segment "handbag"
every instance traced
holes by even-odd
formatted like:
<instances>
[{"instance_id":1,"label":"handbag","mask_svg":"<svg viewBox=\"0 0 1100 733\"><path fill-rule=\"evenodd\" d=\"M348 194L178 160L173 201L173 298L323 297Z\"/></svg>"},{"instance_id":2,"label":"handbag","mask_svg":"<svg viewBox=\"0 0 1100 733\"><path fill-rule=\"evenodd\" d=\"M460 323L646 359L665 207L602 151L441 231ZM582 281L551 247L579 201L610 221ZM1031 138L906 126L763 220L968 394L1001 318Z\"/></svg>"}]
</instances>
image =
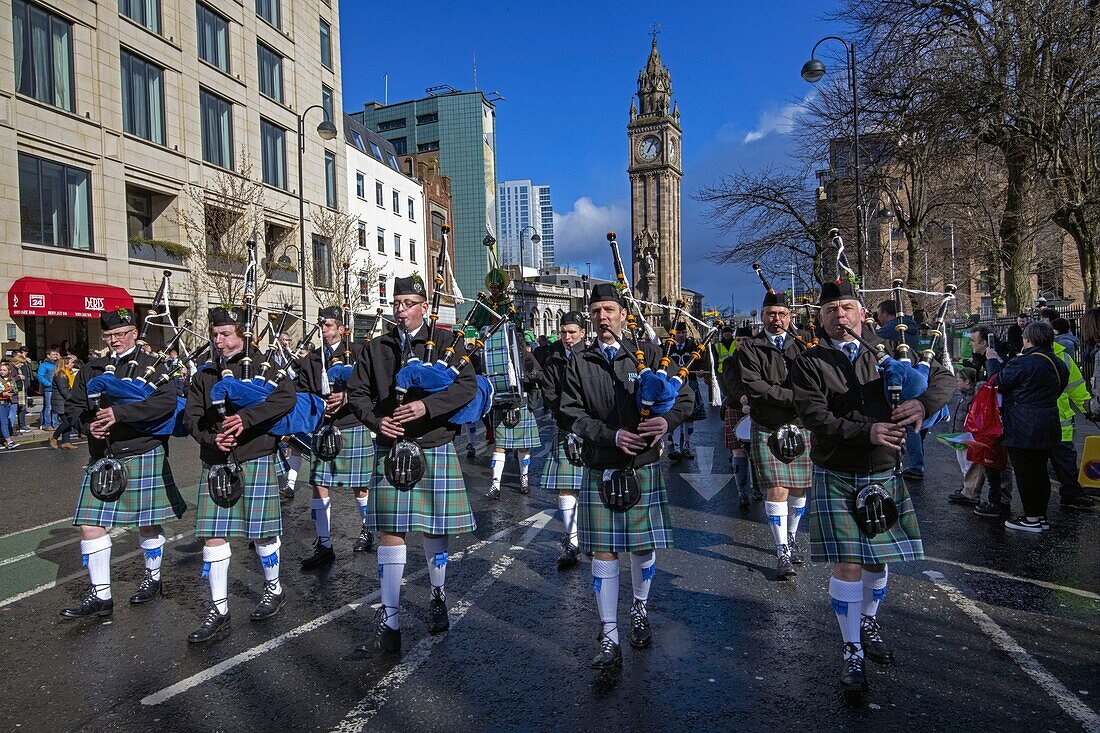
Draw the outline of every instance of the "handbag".
<instances>
[{"instance_id":1,"label":"handbag","mask_svg":"<svg viewBox=\"0 0 1100 733\"><path fill-rule=\"evenodd\" d=\"M973 441L968 444L967 459L974 463L998 470L1005 468L1007 464L1007 451L1001 443L1003 436L1003 428L998 400L999 392L994 375L980 386L971 403L963 428L973 436Z\"/></svg>"}]
</instances>

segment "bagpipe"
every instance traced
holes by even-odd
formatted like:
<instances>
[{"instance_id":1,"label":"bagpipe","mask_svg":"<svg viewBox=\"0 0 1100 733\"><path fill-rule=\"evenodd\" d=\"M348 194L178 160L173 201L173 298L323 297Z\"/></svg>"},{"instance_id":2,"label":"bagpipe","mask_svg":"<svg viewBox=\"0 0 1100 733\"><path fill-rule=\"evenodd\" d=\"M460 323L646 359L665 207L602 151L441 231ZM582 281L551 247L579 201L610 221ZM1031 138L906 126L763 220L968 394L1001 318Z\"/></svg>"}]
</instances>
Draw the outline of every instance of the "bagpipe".
<instances>
[{"instance_id":1,"label":"bagpipe","mask_svg":"<svg viewBox=\"0 0 1100 733\"><path fill-rule=\"evenodd\" d=\"M350 261L345 259L343 263L343 299L341 307L341 320L345 327L345 332L341 342L341 350L338 356L334 354L332 365L325 364L323 343L320 348L322 397L327 399L333 392L347 392L347 384L354 367L352 361L351 342L347 331L351 317L349 272L350 268ZM312 435L311 442L313 454L322 461L332 461L337 457L342 449L343 440L341 431L334 423L333 418L326 414Z\"/></svg>"},{"instance_id":2,"label":"bagpipe","mask_svg":"<svg viewBox=\"0 0 1100 733\"><path fill-rule=\"evenodd\" d=\"M639 323L644 330L646 339L655 344L660 343L657 333L645 318L639 303L634 296L626 276L625 269L617 241L617 234L609 231L606 236L612 253L617 283L627 305L627 315L628 327L636 343L638 337Z\"/></svg>"}]
</instances>

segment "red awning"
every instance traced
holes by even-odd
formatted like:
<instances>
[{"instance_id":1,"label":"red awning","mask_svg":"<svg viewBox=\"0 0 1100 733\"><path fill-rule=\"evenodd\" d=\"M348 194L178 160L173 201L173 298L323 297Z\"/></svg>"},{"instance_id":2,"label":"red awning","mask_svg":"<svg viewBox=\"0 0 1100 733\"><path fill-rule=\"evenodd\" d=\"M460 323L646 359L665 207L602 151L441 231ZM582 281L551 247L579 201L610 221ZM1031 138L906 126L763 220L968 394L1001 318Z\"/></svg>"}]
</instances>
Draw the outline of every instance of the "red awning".
<instances>
[{"instance_id":1,"label":"red awning","mask_svg":"<svg viewBox=\"0 0 1100 733\"><path fill-rule=\"evenodd\" d=\"M84 318L98 318L101 311L122 308L134 309L134 301L127 291L121 288L107 285L31 277L22 277L14 282L8 292L8 305L11 316L30 316Z\"/></svg>"}]
</instances>

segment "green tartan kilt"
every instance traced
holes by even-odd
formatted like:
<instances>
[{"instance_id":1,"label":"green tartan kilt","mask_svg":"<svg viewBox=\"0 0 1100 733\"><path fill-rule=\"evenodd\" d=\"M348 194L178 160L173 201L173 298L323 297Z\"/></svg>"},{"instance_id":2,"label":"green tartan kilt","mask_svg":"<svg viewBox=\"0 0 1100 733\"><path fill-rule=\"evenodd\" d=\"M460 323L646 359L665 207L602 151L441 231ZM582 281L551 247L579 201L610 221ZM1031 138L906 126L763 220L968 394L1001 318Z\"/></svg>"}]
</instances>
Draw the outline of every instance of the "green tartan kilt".
<instances>
[{"instance_id":1,"label":"green tartan kilt","mask_svg":"<svg viewBox=\"0 0 1100 733\"><path fill-rule=\"evenodd\" d=\"M207 479L210 466L204 462L198 485L198 503L195 535L200 538L215 538L242 537L250 539L259 539L277 536L282 533L282 524L279 491L285 482L285 472L275 453L241 463L245 492L235 505L229 508L218 507L209 496L207 489Z\"/></svg>"},{"instance_id":2,"label":"green tartan kilt","mask_svg":"<svg viewBox=\"0 0 1100 733\"><path fill-rule=\"evenodd\" d=\"M579 493L582 487L585 470L583 466L574 466L567 457L565 447L568 432L558 428L553 447L547 461L544 466L542 485L545 490L555 494L564 491Z\"/></svg>"},{"instance_id":3,"label":"green tartan kilt","mask_svg":"<svg viewBox=\"0 0 1100 733\"><path fill-rule=\"evenodd\" d=\"M104 527L127 526L147 527L158 525L169 520L181 518L186 511L186 503L176 485L163 447L159 447L121 460L127 471L128 479L127 487L118 500L109 503L100 501L92 494L90 474L86 468L79 492L78 499L73 521L74 526L86 525Z\"/></svg>"},{"instance_id":4,"label":"green tartan kilt","mask_svg":"<svg viewBox=\"0 0 1100 733\"><path fill-rule=\"evenodd\" d=\"M409 491L403 492L394 488L384 475L384 465L388 449L381 446L376 451L366 518L368 529L390 533L420 532L433 535L455 535L477 529L467 494L458 458L452 442L439 447L423 449L425 464L424 478Z\"/></svg>"},{"instance_id":5,"label":"green tartan kilt","mask_svg":"<svg viewBox=\"0 0 1100 733\"><path fill-rule=\"evenodd\" d=\"M915 510L904 483L891 472L860 474L829 471L815 465L813 472L813 484L810 500L810 522L811 556L814 561L854 563L867 565L924 559L924 552ZM889 531L870 538L860 531L854 513L856 494L870 483L880 483L891 493L899 512L899 519Z\"/></svg>"},{"instance_id":6,"label":"green tartan kilt","mask_svg":"<svg viewBox=\"0 0 1100 733\"><path fill-rule=\"evenodd\" d=\"M626 512L614 512L602 504L599 495L599 485L603 471L596 469L585 469L577 522L580 548L587 552L613 552L618 553L668 548L673 546L672 527L667 493L659 462L655 462L635 469L641 490L639 503Z\"/></svg>"},{"instance_id":7,"label":"green tartan kilt","mask_svg":"<svg viewBox=\"0 0 1100 733\"><path fill-rule=\"evenodd\" d=\"M787 465L776 458L766 443L772 431L758 427L754 422L752 430L752 438L750 450L751 463L754 474L754 485L760 487L762 491L777 487L792 489L809 489L813 483L813 465L810 459L811 433L803 427L802 432L806 445L805 453Z\"/></svg>"},{"instance_id":8,"label":"green tartan kilt","mask_svg":"<svg viewBox=\"0 0 1100 733\"><path fill-rule=\"evenodd\" d=\"M375 450L372 434L364 425L357 425L347 428L341 428L342 447L340 452L333 461L312 460L309 481L310 485L327 488L348 487L365 489L369 486L373 469Z\"/></svg>"},{"instance_id":9,"label":"green tartan kilt","mask_svg":"<svg viewBox=\"0 0 1100 733\"><path fill-rule=\"evenodd\" d=\"M541 447L541 441L538 426L533 413L525 403L520 409L520 422L513 428L505 427L502 422L505 410L494 407L491 412L491 420L494 430L495 447L505 449L527 449Z\"/></svg>"}]
</instances>

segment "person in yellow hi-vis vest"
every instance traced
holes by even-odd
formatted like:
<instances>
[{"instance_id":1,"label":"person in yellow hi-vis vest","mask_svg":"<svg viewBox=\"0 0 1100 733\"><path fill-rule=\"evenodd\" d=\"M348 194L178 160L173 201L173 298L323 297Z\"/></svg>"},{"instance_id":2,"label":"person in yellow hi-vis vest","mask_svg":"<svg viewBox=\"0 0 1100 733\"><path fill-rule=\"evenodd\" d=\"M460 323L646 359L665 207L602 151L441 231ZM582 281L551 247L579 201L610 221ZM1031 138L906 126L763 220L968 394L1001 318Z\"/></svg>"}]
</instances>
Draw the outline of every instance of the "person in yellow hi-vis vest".
<instances>
[{"instance_id":1,"label":"person in yellow hi-vis vest","mask_svg":"<svg viewBox=\"0 0 1100 733\"><path fill-rule=\"evenodd\" d=\"M727 325L722 328L719 342L715 345L717 356L717 371L720 376L723 373L726 359L733 354L737 347L737 344L734 337L734 329L732 325Z\"/></svg>"},{"instance_id":2,"label":"person in yellow hi-vis vest","mask_svg":"<svg viewBox=\"0 0 1100 733\"><path fill-rule=\"evenodd\" d=\"M1078 458L1074 443L1074 418L1075 412L1086 414L1091 395L1084 378L1078 366L1062 344L1054 341L1053 348L1055 356L1063 361L1069 370L1069 380L1066 388L1058 398L1059 415L1061 423L1061 443L1050 451L1050 464L1060 485L1059 493L1062 508L1088 509L1094 505L1093 499L1085 495L1078 479Z\"/></svg>"}]
</instances>

